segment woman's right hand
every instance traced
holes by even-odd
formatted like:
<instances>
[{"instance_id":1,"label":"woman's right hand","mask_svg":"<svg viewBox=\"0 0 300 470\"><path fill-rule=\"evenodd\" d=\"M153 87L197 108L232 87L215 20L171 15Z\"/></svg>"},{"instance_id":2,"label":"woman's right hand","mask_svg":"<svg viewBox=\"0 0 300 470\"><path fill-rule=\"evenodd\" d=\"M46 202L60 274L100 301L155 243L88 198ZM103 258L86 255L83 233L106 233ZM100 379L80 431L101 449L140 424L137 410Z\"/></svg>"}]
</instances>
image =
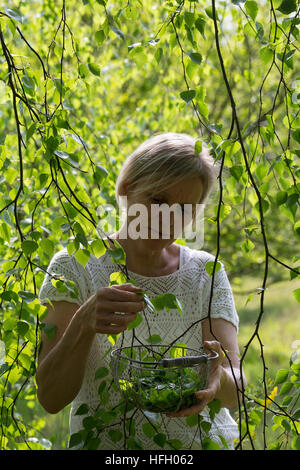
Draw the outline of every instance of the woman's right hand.
<instances>
[{"instance_id":1,"label":"woman's right hand","mask_svg":"<svg viewBox=\"0 0 300 470\"><path fill-rule=\"evenodd\" d=\"M137 313L145 308L142 294L135 293L143 290L129 283L117 285L101 288L78 308L78 304L65 301L53 301L43 322L55 326L55 336L50 339L42 331L42 345L40 350L36 378L38 389L38 398L43 407L50 413L57 413L74 400L79 391L82 384L89 352L96 333L111 334L118 334L127 329L130 323L136 319ZM66 387L66 376L68 381L68 386Z\"/></svg>"},{"instance_id":2,"label":"woman's right hand","mask_svg":"<svg viewBox=\"0 0 300 470\"><path fill-rule=\"evenodd\" d=\"M117 285L101 288L82 305L77 313L83 320L86 328L95 333L110 334L118 334L126 330L130 324L136 319L137 313L143 310L146 306L142 294L136 294L142 290L130 283L126 283L121 285Z\"/></svg>"}]
</instances>

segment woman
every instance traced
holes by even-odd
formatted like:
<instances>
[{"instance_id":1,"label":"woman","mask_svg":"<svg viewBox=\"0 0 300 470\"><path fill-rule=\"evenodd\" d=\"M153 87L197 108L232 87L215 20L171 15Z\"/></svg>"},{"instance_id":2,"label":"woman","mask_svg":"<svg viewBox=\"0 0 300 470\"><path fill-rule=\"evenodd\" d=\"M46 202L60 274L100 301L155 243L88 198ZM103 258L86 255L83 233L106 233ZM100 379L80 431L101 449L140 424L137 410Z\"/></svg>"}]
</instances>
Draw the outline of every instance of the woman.
<instances>
[{"instance_id":1,"label":"woman","mask_svg":"<svg viewBox=\"0 0 300 470\"><path fill-rule=\"evenodd\" d=\"M242 388L241 383L238 345L237 340L238 320L231 289L223 264L214 277L213 295L211 299L211 278L205 268L206 263L215 259L210 253L174 243L177 238L174 227L174 216L170 222L170 233L167 239L160 223L158 235L150 215L153 204L166 203L169 207L178 203L183 209L185 204L205 204L216 179L216 173L213 160L204 146L200 154L195 154L195 139L182 133L162 133L154 136L142 143L125 162L116 183L116 200L126 196L128 209L137 202L147 209L147 237L132 237L127 229L134 219L129 212L121 229L110 237L109 246L114 249L114 238L126 252L126 265L129 278L136 281L136 287L130 283L109 286L111 273L120 271L107 252L99 258L92 256L84 269L64 248L52 258L39 294L41 301L46 304L49 298L53 305L48 304L48 312L44 322L56 325L56 336L49 340L43 333L37 373L38 397L40 402L49 413L56 413L72 402L70 418L70 434L77 436L76 442L90 434L92 446L101 450L131 448L162 449L152 435L145 433L145 423L150 423L155 434L164 433L167 437L166 448L172 448L172 443L180 441L183 449L202 449L203 437L209 437L222 447L233 449L233 440L239 436L237 425L228 411L237 407L239 398L237 390ZM111 344L108 335L119 335L115 346L137 344L129 326L137 317L138 312L146 318L134 330L139 341L146 343L150 333L160 335L163 344L170 344L175 340L197 350L203 345L217 351L220 358L213 360L207 388L197 393L198 404L176 413L160 414L134 411L135 432L130 434L128 427L113 422L113 415L106 415L108 425L100 433L97 418L102 419L106 410L114 410L120 401L119 391L110 383L109 354ZM151 316L140 290L152 293L153 297L166 292L174 293L182 306L182 312L163 310ZM56 274L74 282L79 290L77 299L63 292L58 292L50 280ZM207 404L215 398L221 401L222 408L211 421ZM197 414L207 424L196 427L186 425L186 417ZM88 416L96 416L96 421L84 420ZM131 437L126 441L125 434Z\"/></svg>"}]
</instances>

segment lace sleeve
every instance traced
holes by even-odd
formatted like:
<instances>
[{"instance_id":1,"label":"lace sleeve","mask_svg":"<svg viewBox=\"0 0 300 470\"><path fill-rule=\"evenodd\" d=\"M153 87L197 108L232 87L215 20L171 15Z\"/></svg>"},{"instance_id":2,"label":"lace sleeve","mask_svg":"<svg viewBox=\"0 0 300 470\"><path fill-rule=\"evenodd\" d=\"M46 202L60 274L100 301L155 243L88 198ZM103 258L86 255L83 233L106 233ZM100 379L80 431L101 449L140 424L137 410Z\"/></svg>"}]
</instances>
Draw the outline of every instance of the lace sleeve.
<instances>
[{"instance_id":1,"label":"lace sleeve","mask_svg":"<svg viewBox=\"0 0 300 470\"><path fill-rule=\"evenodd\" d=\"M54 255L51 260L38 295L40 301L43 305L47 303L47 299L57 301L66 301L82 305L92 293L91 282L88 273L83 267L74 257L69 255L65 248Z\"/></svg>"},{"instance_id":2,"label":"lace sleeve","mask_svg":"<svg viewBox=\"0 0 300 470\"><path fill-rule=\"evenodd\" d=\"M223 264L220 261L221 267L217 273L215 273L214 280L213 294L211 303L210 314L211 318L222 318L232 323L236 328L238 333L239 319L235 306L232 290ZM207 280L204 285L203 296L203 317L207 316L209 311L209 304L211 291L212 277L207 276Z\"/></svg>"}]
</instances>

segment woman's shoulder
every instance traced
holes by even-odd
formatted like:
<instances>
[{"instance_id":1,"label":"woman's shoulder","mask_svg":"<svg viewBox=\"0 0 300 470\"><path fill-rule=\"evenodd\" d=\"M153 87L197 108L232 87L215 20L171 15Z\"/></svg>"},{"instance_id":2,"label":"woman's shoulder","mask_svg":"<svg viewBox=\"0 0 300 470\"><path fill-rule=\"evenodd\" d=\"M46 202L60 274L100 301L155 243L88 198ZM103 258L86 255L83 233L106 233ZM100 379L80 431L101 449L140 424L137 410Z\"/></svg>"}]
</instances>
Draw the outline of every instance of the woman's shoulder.
<instances>
[{"instance_id":1,"label":"woman's shoulder","mask_svg":"<svg viewBox=\"0 0 300 470\"><path fill-rule=\"evenodd\" d=\"M77 272L81 274L85 273L91 275L96 271L98 272L100 266L110 266L108 252L109 249L116 248L109 239L105 238L98 244L96 248L92 246L89 250L80 249L76 251L68 251L67 246L57 251L52 257L50 262L51 266L54 265L62 268L75 270Z\"/></svg>"},{"instance_id":2,"label":"woman's shoulder","mask_svg":"<svg viewBox=\"0 0 300 470\"><path fill-rule=\"evenodd\" d=\"M89 269L88 265L90 260L91 260L91 256L87 256L87 253L84 252L84 250L69 252L66 247L57 251L52 257L50 263L50 267L57 267L63 270L70 270L74 271L74 270L78 273L82 274L86 273Z\"/></svg>"},{"instance_id":3,"label":"woman's shoulder","mask_svg":"<svg viewBox=\"0 0 300 470\"><path fill-rule=\"evenodd\" d=\"M51 259L50 264L59 264L63 265L71 263L72 257L68 252L67 248L63 248L61 249L60 249L53 254Z\"/></svg>"},{"instance_id":4,"label":"woman's shoulder","mask_svg":"<svg viewBox=\"0 0 300 470\"><path fill-rule=\"evenodd\" d=\"M88 269L81 263L77 260L73 253L69 253L66 247L55 252L45 270L46 273L41 287L39 293L39 299L43 301L48 299L53 300L64 300L79 303L81 306L88 297L92 291L92 283L91 276Z\"/></svg>"}]
</instances>

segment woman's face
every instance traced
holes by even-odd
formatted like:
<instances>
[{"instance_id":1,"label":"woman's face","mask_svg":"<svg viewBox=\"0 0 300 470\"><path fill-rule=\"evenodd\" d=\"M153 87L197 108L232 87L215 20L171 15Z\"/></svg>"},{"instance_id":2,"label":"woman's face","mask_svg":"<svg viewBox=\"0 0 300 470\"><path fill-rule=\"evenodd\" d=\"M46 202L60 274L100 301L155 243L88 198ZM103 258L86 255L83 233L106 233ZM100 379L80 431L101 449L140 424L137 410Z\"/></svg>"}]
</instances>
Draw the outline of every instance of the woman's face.
<instances>
[{"instance_id":1,"label":"woman's face","mask_svg":"<svg viewBox=\"0 0 300 470\"><path fill-rule=\"evenodd\" d=\"M137 198L133 193L128 193L127 198L127 222L128 236L131 238L138 238L151 239L153 243L162 243L168 240L175 240L181 236L183 229L191 220L196 213L196 209L202 194L202 186L199 177L195 177L186 179L179 183L165 188L154 190L151 194L147 193ZM134 236L135 233L140 233L140 237Z\"/></svg>"}]
</instances>

